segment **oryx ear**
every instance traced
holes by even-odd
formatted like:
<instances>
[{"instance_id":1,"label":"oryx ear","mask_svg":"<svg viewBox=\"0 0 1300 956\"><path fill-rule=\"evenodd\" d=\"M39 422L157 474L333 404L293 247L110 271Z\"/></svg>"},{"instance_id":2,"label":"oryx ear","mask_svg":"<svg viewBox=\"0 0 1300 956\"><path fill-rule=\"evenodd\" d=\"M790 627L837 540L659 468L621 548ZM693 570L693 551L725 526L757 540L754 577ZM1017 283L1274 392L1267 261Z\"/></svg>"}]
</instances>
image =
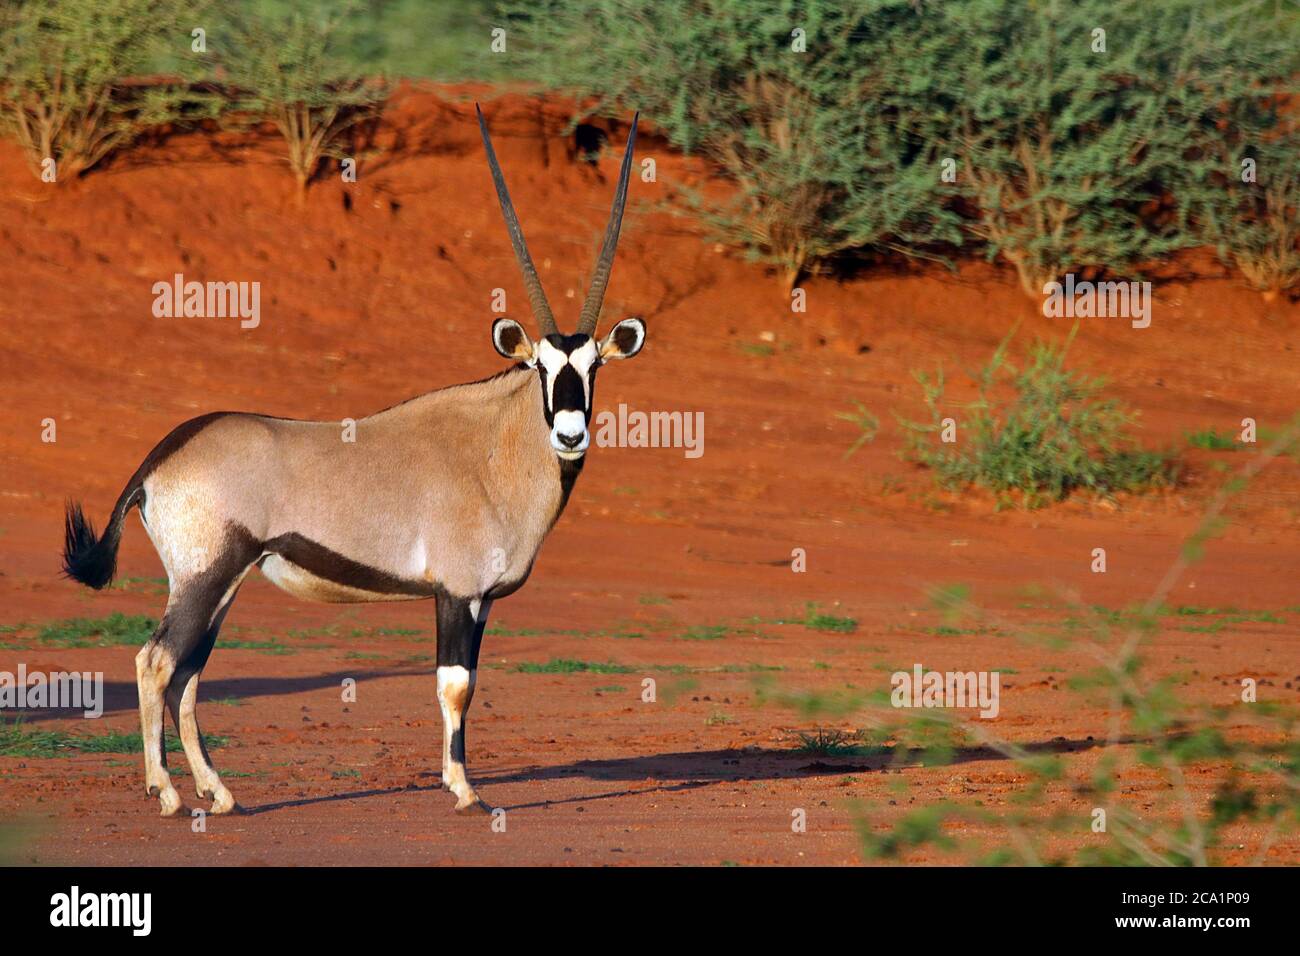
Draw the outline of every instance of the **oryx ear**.
<instances>
[{"instance_id":1,"label":"oryx ear","mask_svg":"<svg viewBox=\"0 0 1300 956\"><path fill-rule=\"evenodd\" d=\"M531 366L535 363L535 347L527 334L518 322L507 318L499 318L493 323L492 330L493 343L499 354L509 359L523 362Z\"/></svg>"},{"instance_id":2,"label":"oryx ear","mask_svg":"<svg viewBox=\"0 0 1300 956\"><path fill-rule=\"evenodd\" d=\"M602 361L631 358L640 351L645 341L646 331L644 322L639 318L627 318L616 324L600 344L599 353Z\"/></svg>"}]
</instances>

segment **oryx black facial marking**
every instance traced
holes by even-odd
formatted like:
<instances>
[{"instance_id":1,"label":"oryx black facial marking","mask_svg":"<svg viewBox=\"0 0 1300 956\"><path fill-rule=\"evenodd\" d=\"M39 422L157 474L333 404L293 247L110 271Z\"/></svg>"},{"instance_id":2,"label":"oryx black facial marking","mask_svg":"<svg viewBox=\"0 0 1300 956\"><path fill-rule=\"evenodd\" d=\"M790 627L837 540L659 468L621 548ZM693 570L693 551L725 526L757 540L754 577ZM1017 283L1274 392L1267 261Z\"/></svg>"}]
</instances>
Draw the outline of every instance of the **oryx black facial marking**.
<instances>
[{"instance_id":1,"label":"oryx black facial marking","mask_svg":"<svg viewBox=\"0 0 1300 956\"><path fill-rule=\"evenodd\" d=\"M589 444L589 424L591 415L595 372L601 361L594 340L587 334L561 335L557 333L545 337L537 343L535 354L543 391L546 424L551 428L552 447L562 459L572 460L584 454Z\"/></svg>"},{"instance_id":2,"label":"oryx black facial marking","mask_svg":"<svg viewBox=\"0 0 1300 956\"><path fill-rule=\"evenodd\" d=\"M355 443L341 441L339 422L305 422L240 412L207 414L178 426L146 457L121 493L102 536L97 535L77 504L69 503L65 519L64 564L68 576L97 589L111 582L125 517L137 506L168 576L170 595L158 629L135 658L147 791L156 796L166 817L179 812L182 803L164 763L163 708L172 712L199 796L213 799L212 813L230 812L237 805L208 759L196 718L198 680L241 583L254 566L289 593L318 600L363 602L434 597L437 629L436 685L443 726L442 778L461 811L485 809L465 773L466 715L474 695L479 655L492 602L521 588L569 498L588 448L596 371L608 361L636 356L645 342L645 324L625 317L601 340L596 333L626 205L637 123L631 124L609 218L576 329L562 334L542 290L480 110L478 116L492 181L540 334L535 341L516 321L498 317L491 325L493 346L515 365L498 376L422 395L358 420Z\"/></svg>"}]
</instances>

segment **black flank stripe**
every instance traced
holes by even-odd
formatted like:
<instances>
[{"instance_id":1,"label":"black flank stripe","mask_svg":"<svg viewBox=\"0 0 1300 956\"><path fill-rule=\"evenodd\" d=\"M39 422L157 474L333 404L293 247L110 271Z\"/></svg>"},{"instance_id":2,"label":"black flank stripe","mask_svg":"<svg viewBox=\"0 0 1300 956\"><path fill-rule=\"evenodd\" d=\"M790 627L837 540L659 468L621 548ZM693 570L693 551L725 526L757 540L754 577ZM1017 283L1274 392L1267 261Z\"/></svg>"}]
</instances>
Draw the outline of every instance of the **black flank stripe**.
<instances>
[{"instance_id":1,"label":"black flank stripe","mask_svg":"<svg viewBox=\"0 0 1300 956\"><path fill-rule=\"evenodd\" d=\"M349 558L295 532L291 532L267 541L263 549L277 555L317 577L337 584L372 593L433 597L439 592L437 585L427 582L406 580Z\"/></svg>"}]
</instances>

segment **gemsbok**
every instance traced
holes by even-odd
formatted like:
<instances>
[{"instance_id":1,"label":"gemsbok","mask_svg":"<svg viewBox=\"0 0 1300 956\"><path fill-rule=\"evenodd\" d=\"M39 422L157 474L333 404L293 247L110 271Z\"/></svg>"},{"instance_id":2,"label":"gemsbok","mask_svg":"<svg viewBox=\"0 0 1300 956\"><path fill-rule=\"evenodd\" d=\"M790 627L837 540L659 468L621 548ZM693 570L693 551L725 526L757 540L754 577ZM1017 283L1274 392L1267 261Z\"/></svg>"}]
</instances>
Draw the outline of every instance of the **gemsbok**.
<instances>
[{"instance_id":1,"label":"gemsbok","mask_svg":"<svg viewBox=\"0 0 1300 956\"><path fill-rule=\"evenodd\" d=\"M213 814L237 810L236 801L212 767L194 712L199 679L239 585L254 565L283 591L330 603L436 599L437 693L443 722L442 783L457 796L456 811L490 811L466 779L464 718L474 695L481 642L492 603L524 585L543 541L565 507L587 452L596 370L608 360L631 358L642 349L646 332L641 318L623 318L599 341L594 337L620 234L638 121L631 124L608 222L575 333L560 333L531 259L480 109L478 120L492 179L541 337L533 342L517 321L498 317L491 327L492 344L515 365L491 378L429 392L356 422L354 441L344 442L339 422L294 420L249 413L216 411L180 424L151 451L122 490L101 538L76 503L68 502L65 524L64 572L96 590L112 581L125 516L135 506L169 577L169 597L160 625L135 658L147 794L160 798L162 816L175 815L183 805L166 769L162 707L170 709L200 798L211 799Z\"/></svg>"}]
</instances>

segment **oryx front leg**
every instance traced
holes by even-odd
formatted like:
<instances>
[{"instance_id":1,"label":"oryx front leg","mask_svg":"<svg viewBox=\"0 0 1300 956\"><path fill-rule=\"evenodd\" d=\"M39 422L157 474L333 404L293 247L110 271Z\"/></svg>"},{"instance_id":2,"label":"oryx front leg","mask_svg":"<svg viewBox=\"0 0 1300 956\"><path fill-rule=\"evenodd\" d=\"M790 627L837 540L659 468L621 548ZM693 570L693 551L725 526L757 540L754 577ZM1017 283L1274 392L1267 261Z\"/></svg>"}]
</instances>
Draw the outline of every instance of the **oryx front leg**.
<instances>
[{"instance_id":1,"label":"oryx front leg","mask_svg":"<svg viewBox=\"0 0 1300 956\"><path fill-rule=\"evenodd\" d=\"M486 616L486 607L480 607L480 603L443 596L438 599L438 645L437 692L443 723L443 749L442 782L458 799L455 809L459 812L490 812L491 808L480 799L468 781L465 768L466 715L474 694L476 679L477 652Z\"/></svg>"},{"instance_id":2,"label":"oryx front leg","mask_svg":"<svg viewBox=\"0 0 1300 956\"><path fill-rule=\"evenodd\" d=\"M473 695L476 674L462 666L438 666L437 677L437 690L443 721L443 745L442 784L458 797L457 811L485 807L468 782L465 769L465 715Z\"/></svg>"}]
</instances>

